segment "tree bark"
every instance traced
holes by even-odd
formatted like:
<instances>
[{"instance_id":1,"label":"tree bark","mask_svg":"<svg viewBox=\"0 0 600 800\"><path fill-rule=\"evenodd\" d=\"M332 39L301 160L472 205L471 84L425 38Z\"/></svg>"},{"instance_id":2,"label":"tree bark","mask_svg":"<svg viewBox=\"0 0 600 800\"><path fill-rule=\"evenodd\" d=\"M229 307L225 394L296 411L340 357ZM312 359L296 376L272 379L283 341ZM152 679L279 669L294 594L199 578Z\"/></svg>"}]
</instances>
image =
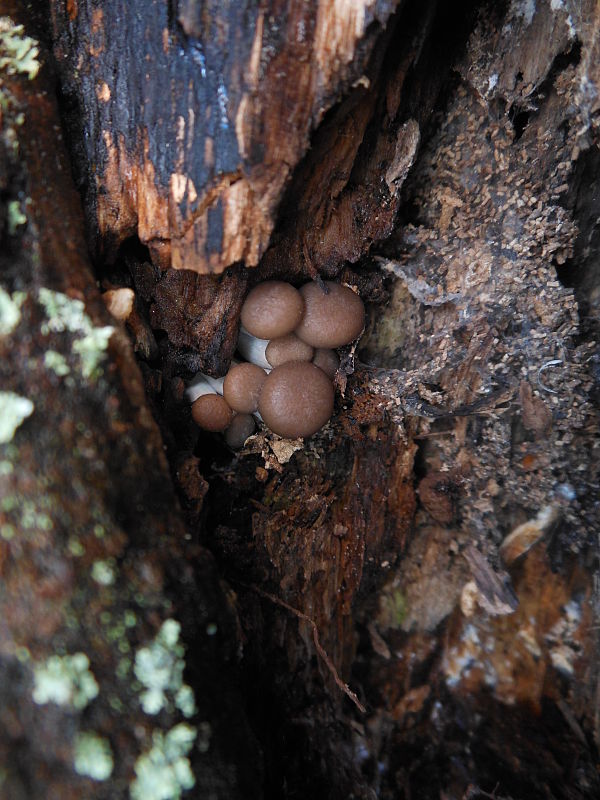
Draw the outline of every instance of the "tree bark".
<instances>
[{"instance_id":1,"label":"tree bark","mask_svg":"<svg viewBox=\"0 0 600 800\"><path fill-rule=\"evenodd\" d=\"M36 409L14 431L2 479L52 525L33 534L7 502L3 565L15 572L2 600L7 622L4 759L15 797L47 781L57 797L79 796L83 779L73 768L78 733L92 731L111 745L115 772L105 781L87 782L85 796L126 796L154 733L138 689L110 678L119 637L94 636L90 621L134 608L138 623L127 640L132 652L151 645L166 619L180 619L188 655L186 677L196 696L195 745L185 754L197 781L189 796L317 798L597 798L599 791L600 704L598 614L598 437L600 294L598 287L598 114L600 91L599 18L595 3L571 0L527 2L262 2L258 4L51 2L52 39L70 153L82 196L91 252L102 287L134 289L136 316L128 321L148 398L121 328L89 374L75 341L108 324L85 259L81 223L64 170L44 176L38 142L62 165L66 156L50 149L48 95L32 96L41 79L2 75L12 94L2 173L9 301L22 318L1 340L8 387ZM273 276L294 282L333 277L357 288L368 306L368 326L359 344L343 351L335 415L327 428L306 442L288 442L262 430L234 457L219 438L195 432L182 389L196 370L223 375L235 350L241 304L250 285ZM84 712L36 702L30 686L50 654L85 652L101 691ZM41 287L85 300L90 327L49 332ZM31 113L31 135L17 159L8 151L21 107ZM101 507L107 538L70 544L75 531L92 529ZM185 524L171 513L177 504L147 402L158 421ZM171 730L182 717L168 691L159 730ZM68 493L45 510L40 474ZM69 375L48 374L47 348L64 358ZM96 561L115 573L111 592L93 577ZM69 723L68 743L48 744L49 732ZM42 553L50 560L54 584L37 573ZM224 596L206 548L211 551L228 588ZM40 409L46 407L58 421L51 436ZM37 611L52 598L52 625ZM49 777L52 763L61 763L61 778ZM39 720L48 737L35 742ZM213 619L222 635L215 650Z\"/></svg>"}]
</instances>

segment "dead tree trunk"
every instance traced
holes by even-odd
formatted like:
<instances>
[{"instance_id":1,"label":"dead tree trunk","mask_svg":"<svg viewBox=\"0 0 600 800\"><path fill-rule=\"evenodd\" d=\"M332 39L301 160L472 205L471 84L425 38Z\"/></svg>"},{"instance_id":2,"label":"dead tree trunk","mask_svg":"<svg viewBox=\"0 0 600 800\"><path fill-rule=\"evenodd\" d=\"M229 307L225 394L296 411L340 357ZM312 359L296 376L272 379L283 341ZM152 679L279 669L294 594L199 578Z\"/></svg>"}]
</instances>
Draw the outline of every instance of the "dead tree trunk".
<instances>
[{"instance_id":1,"label":"dead tree trunk","mask_svg":"<svg viewBox=\"0 0 600 800\"><path fill-rule=\"evenodd\" d=\"M102 288L133 288L136 308L128 322L148 398L121 328L111 338L91 275L62 152L48 135L57 112L41 89L52 85L50 62L36 78L31 46L4 21L0 57L3 97L2 199L7 293L0 295L10 435L5 440L0 565L3 575L5 707L2 751L9 795L136 797L144 767L179 778L159 796L327 798L593 798L599 795L600 704L598 614L598 401L600 397L598 237L600 18L592 0L422 2L382 0L241 3L49 1L51 36L63 123L84 209L88 244ZM327 429L301 445L260 432L236 457L218 439L195 432L182 389L196 370L223 375L236 347L240 308L249 285L276 276L298 283L323 276L356 286L371 311L365 336L342 360L336 414ZM138 663L161 654L196 699L189 721L174 684L157 691ZM48 669L59 670L69 701L61 705L48 687ZM179 514L149 406L159 424L185 523ZM181 645L167 646L180 619L187 652L185 677ZM61 743L48 741L59 725L69 729ZM180 739L171 751L164 743L175 729ZM204 547L213 552L226 596ZM240 671L220 669L238 656Z\"/></svg>"}]
</instances>

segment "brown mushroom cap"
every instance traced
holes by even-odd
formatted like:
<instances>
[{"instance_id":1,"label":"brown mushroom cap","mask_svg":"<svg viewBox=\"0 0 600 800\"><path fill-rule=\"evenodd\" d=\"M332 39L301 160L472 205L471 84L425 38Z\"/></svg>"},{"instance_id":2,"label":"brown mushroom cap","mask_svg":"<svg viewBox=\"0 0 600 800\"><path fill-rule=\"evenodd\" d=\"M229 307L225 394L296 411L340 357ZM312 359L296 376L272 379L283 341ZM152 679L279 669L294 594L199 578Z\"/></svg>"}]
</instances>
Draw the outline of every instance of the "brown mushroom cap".
<instances>
[{"instance_id":1,"label":"brown mushroom cap","mask_svg":"<svg viewBox=\"0 0 600 800\"><path fill-rule=\"evenodd\" d=\"M223 432L230 424L233 417L233 411L221 395L215 394L205 394L195 400L191 407L192 418L197 425L205 430L213 432Z\"/></svg>"},{"instance_id":2,"label":"brown mushroom cap","mask_svg":"<svg viewBox=\"0 0 600 800\"><path fill-rule=\"evenodd\" d=\"M272 431L281 436L291 438L310 436L324 426L333 413L334 395L333 385L324 372L310 362L288 362L273 369L266 379L260 396L258 409L265 423Z\"/></svg>"},{"instance_id":3,"label":"brown mushroom cap","mask_svg":"<svg viewBox=\"0 0 600 800\"><path fill-rule=\"evenodd\" d=\"M328 377L333 380L339 366L340 362L338 355L334 350L330 349L319 348L315 350L315 353L312 362L314 364L322 370L323 370Z\"/></svg>"},{"instance_id":4,"label":"brown mushroom cap","mask_svg":"<svg viewBox=\"0 0 600 800\"><path fill-rule=\"evenodd\" d=\"M293 332L284 336L272 339L266 347L265 354L267 360L273 368L289 361L311 361L314 351L313 347L300 340Z\"/></svg>"},{"instance_id":5,"label":"brown mushroom cap","mask_svg":"<svg viewBox=\"0 0 600 800\"><path fill-rule=\"evenodd\" d=\"M293 331L300 322L304 312L304 302L300 293L291 284L281 281L267 281L258 285L250 291L243 305L241 313L241 321L244 328L255 337L266 339L277 338Z\"/></svg>"},{"instance_id":6,"label":"brown mushroom cap","mask_svg":"<svg viewBox=\"0 0 600 800\"><path fill-rule=\"evenodd\" d=\"M255 364L244 362L231 367L225 378L223 385L223 396L231 408L238 413L251 413L256 411L261 390L266 377L265 371Z\"/></svg>"},{"instance_id":7,"label":"brown mushroom cap","mask_svg":"<svg viewBox=\"0 0 600 800\"><path fill-rule=\"evenodd\" d=\"M352 342L363 331L365 315L364 305L360 297L347 287L333 282L324 283L329 290L326 294L317 283L311 282L301 287L300 291L305 303L305 313L295 332L299 338L316 348L336 348Z\"/></svg>"},{"instance_id":8,"label":"brown mushroom cap","mask_svg":"<svg viewBox=\"0 0 600 800\"><path fill-rule=\"evenodd\" d=\"M224 437L228 446L235 450L242 448L247 438L253 434L255 430L255 421L251 414L242 414L235 415L231 423L225 432Z\"/></svg>"}]
</instances>

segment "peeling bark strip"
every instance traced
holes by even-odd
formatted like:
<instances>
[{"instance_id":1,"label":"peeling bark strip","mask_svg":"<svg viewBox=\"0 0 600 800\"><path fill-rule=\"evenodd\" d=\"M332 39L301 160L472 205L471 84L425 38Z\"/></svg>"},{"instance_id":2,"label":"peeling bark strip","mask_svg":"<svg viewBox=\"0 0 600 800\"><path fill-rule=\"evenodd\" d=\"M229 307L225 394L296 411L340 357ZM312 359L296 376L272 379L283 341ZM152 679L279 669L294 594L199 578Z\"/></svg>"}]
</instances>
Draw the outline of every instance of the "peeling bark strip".
<instances>
[{"instance_id":1,"label":"peeling bark strip","mask_svg":"<svg viewBox=\"0 0 600 800\"><path fill-rule=\"evenodd\" d=\"M56 55L62 72L63 89L85 113L74 125L83 123L80 164L87 187L87 210L99 254L110 258L123 240L135 234L150 248L155 263L216 274L239 260L254 267L267 247L284 186L291 172L308 148L310 134L336 99L360 77L381 31L398 3L393 0L309 0L223 2L192 0L118 0L101 6L88 0L72 4L51 0Z\"/></svg>"}]
</instances>

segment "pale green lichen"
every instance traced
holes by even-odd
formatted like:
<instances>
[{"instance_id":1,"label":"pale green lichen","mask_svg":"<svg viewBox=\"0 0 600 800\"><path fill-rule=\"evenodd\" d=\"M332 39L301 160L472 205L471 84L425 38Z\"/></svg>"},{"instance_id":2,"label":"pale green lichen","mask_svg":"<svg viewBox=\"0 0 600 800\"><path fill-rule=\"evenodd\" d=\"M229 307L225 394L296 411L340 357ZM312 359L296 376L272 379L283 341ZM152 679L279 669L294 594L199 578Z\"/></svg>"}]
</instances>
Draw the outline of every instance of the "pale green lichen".
<instances>
[{"instance_id":1,"label":"pale green lichen","mask_svg":"<svg viewBox=\"0 0 600 800\"><path fill-rule=\"evenodd\" d=\"M25 298L24 293L18 292L13 293L12 296L0 286L0 336L8 335L16 328L21 318L20 308Z\"/></svg>"},{"instance_id":2,"label":"pale green lichen","mask_svg":"<svg viewBox=\"0 0 600 800\"><path fill-rule=\"evenodd\" d=\"M16 529L12 524L8 523L3 523L0 527L0 536L3 540L7 541L11 541L15 537L16 533Z\"/></svg>"},{"instance_id":3,"label":"pale green lichen","mask_svg":"<svg viewBox=\"0 0 600 800\"><path fill-rule=\"evenodd\" d=\"M20 511L20 524L22 529L27 530L52 530L53 526L53 522L50 516L37 508L36 504L29 500L23 500L18 497L18 507Z\"/></svg>"},{"instance_id":4,"label":"pale green lichen","mask_svg":"<svg viewBox=\"0 0 600 800\"><path fill-rule=\"evenodd\" d=\"M77 734L74 744L74 768L77 773L97 781L103 781L109 778L113 770L113 757L109 742L104 738L93 732L84 732Z\"/></svg>"},{"instance_id":5,"label":"pale green lichen","mask_svg":"<svg viewBox=\"0 0 600 800\"><path fill-rule=\"evenodd\" d=\"M114 330L113 326L95 327L85 312L85 307L82 301L70 298L64 294L41 287L38 294L39 300L49 320L41 326L42 333L46 335L51 332L63 332L67 331L79 337L73 344L73 351L80 357L81 372L85 378L96 378L99 374L99 364L105 356L109 340Z\"/></svg>"},{"instance_id":6,"label":"pale green lichen","mask_svg":"<svg viewBox=\"0 0 600 800\"><path fill-rule=\"evenodd\" d=\"M74 536L69 538L67 546L70 553L75 557L82 557L85 553L85 549L79 539Z\"/></svg>"},{"instance_id":7,"label":"pale green lichen","mask_svg":"<svg viewBox=\"0 0 600 800\"><path fill-rule=\"evenodd\" d=\"M180 626L176 620L167 619L163 623L156 637L151 644L138 650L135 659L134 672L136 677L145 689L142 693L140 700L143 710L149 714L156 714L172 705L168 695L172 696L174 705L187 717L192 716L196 711L193 690L183 682L185 647L179 642Z\"/></svg>"},{"instance_id":8,"label":"pale green lichen","mask_svg":"<svg viewBox=\"0 0 600 800\"><path fill-rule=\"evenodd\" d=\"M137 622L137 618L135 612L128 608L124 613L123 620L126 627L131 628L136 626Z\"/></svg>"},{"instance_id":9,"label":"pale green lichen","mask_svg":"<svg viewBox=\"0 0 600 800\"><path fill-rule=\"evenodd\" d=\"M30 400L12 392L8 392L0 391L0 443L6 443L11 441L17 428L21 425L23 421L33 413L34 409L34 404Z\"/></svg>"},{"instance_id":10,"label":"pale green lichen","mask_svg":"<svg viewBox=\"0 0 600 800\"><path fill-rule=\"evenodd\" d=\"M39 53L38 41L25 35L23 25L17 25L8 17L0 17L0 70L4 70L9 74L24 74L30 79L35 78L39 70L40 64L38 59Z\"/></svg>"},{"instance_id":11,"label":"pale green lichen","mask_svg":"<svg viewBox=\"0 0 600 800\"><path fill-rule=\"evenodd\" d=\"M41 705L52 702L62 706L70 706L79 710L85 708L98 694L99 688L94 676L89 669L89 660L85 653L80 652L62 656L57 655L51 656L44 663L34 666L34 681L33 698L34 702Z\"/></svg>"},{"instance_id":12,"label":"pale green lichen","mask_svg":"<svg viewBox=\"0 0 600 800\"><path fill-rule=\"evenodd\" d=\"M185 723L180 723L165 734L156 731L153 736L153 747L147 752L142 754L137 760L134 767L136 776L130 790L132 800L178 800L184 790L191 789L196 783L187 754L190 752L196 737L196 729Z\"/></svg>"},{"instance_id":13,"label":"pale green lichen","mask_svg":"<svg viewBox=\"0 0 600 800\"><path fill-rule=\"evenodd\" d=\"M21 204L19 200L11 200L8 204L7 209L8 229L9 235L14 236L18 228L27 222L27 216L21 211Z\"/></svg>"},{"instance_id":14,"label":"pale green lichen","mask_svg":"<svg viewBox=\"0 0 600 800\"><path fill-rule=\"evenodd\" d=\"M104 586L109 586L113 584L116 578L116 572L114 560L110 559L98 560L92 564L91 575L94 581Z\"/></svg>"},{"instance_id":15,"label":"pale green lichen","mask_svg":"<svg viewBox=\"0 0 600 800\"><path fill-rule=\"evenodd\" d=\"M44 366L54 372L57 376L62 377L70 373L70 369L63 355L53 350L49 350L45 352L44 361Z\"/></svg>"},{"instance_id":16,"label":"pale green lichen","mask_svg":"<svg viewBox=\"0 0 600 800\"><path fill-rule=\"evenodd\" d=\"M10 461L2 460L0 462L0 477L5 477L12 474L14 470L13 464Z\"/></svg>"}]
</instances>

